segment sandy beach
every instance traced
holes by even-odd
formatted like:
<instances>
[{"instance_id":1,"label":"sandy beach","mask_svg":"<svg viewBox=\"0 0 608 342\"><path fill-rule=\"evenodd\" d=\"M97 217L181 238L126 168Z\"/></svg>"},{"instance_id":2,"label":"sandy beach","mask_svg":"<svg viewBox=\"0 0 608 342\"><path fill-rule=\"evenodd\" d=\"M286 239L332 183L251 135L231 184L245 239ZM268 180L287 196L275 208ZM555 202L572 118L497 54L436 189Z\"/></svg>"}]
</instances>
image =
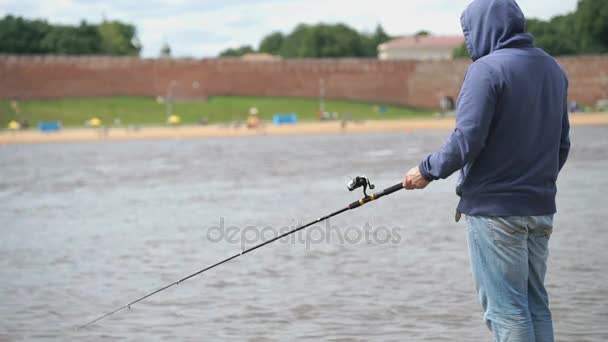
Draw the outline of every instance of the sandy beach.
<instances>
[{"instance_id":1,"label":"sandy beach","mask_svg":"<svg viewBox=\"0 0 608 342\"><path fill-rule=\"evenodd\" d=\"M0 133L0 144L42 143L63 142L74 142L104 140L168 139L187 138L220 137L235 137L265 135L275 136L354 133L373 132L405 132L427 130L448 130L454 127L455 123L454 118L431 118L423 119L383 120L359 122L348 122L344 128L340 121L322 122L304 122L293 125L284 125L278 126L267 123L256 129L249 129L242 125L237 127L229 125L189 126L165 127L143 127L136 130L123 127L116 127L108 129L94 128L73 128L64 129L58 132L44 133L36 130L16 131L4 131ZM575 114L570 116L571 126L585 126L608 125L608 113L594 113L592 114Z\"/></svg>"}]
</instances>

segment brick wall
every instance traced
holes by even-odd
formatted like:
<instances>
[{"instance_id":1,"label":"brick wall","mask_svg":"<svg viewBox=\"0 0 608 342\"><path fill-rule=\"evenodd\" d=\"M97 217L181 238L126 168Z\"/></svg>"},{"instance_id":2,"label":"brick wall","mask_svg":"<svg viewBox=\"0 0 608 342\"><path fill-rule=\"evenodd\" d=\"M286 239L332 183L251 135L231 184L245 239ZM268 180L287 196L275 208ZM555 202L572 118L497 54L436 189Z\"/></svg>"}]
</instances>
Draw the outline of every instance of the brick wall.
<instances>
[{"instance_id":1,"label":"brick wall","mask_svg":"<svg viewBox=\"0 0 608 342\"><path fill-rule=\"evenodd\" d=\"M0 99L33 99L71 97L126 96L154 96L164 95L172 81L178 81L173 90L177 98L197 98L219 95L319 97L319 79L325 79L326 98L361 100L430 108L437 107L440 98L444 95L457 96L468 63L466 60L417 62L413 61L389 61L344 59L327 60L244 61L237 59L147 59L112 57L70 57L0 56ZM594 103L597 99L608 97L608 56L560 58L560 62L569 74L571 99L584 103ZM192 87L193 82L198 82L199 87Z\"/></svg>"}]
</instances>

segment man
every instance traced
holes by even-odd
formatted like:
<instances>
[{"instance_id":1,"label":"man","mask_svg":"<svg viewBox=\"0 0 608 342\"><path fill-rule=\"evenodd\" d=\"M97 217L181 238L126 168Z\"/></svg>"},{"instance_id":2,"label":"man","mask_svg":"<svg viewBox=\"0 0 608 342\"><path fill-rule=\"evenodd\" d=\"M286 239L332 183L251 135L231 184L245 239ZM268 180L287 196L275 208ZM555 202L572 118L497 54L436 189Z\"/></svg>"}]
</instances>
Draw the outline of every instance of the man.
<instances>
[{"instance_id":1,"label":"man","mask_svg":"<svg viewBox=\"0 0 608 342\"><path fill-rule=\"evenodd\" d=\"M457 170L462 170L456 192L461 198L457 210L457 221L462 213L466 214L467 236L473 278L484 313L484 318L496 341L553 341L552 319L544 283L548 253L548 243L555 211L556 179L567 158L570 146L567 107L567 78L555 60L543 51L533 47L533 37L525 32L525 18L515 0L475 0L463 13L461 22L468 50L474 62L468 68L458 101L456 128L442 147L408 172L403 183L406 189L424 189L432 180L445 179Z\"/></svg>"}]
</instances>

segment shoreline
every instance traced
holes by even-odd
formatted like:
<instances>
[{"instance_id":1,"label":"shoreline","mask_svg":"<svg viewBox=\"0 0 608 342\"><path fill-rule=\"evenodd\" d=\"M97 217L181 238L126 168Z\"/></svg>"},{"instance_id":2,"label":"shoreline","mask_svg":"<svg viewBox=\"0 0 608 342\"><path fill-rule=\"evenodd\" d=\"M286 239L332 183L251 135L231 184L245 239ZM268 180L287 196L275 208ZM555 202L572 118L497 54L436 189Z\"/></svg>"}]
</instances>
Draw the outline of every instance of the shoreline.
<instances>
[{"instance_id":1,"label":"shoreline","mask_svg":"<svg viewBox=\"0 0 608 342\"><path fill-rule=\"evenodd\" d=\"M455 126L455 117L447 118L409 119L387 120L374 120L358 122L348 122L344 128L341 121L317 122L303 122L293 125L286 125L276 126L271 123L267 123L256 129L249 129L245 126L235 127L225 125L160 127L142 127L137 130L130 130L125 127L103 128L67 128L57 132L45 133L36 130L16 131L0 131L0 145L94 141L145 140L218 137L280 136L328 134L364 133L383 132L406 132L436 130L449 130ZM571 126L591 126L608 125L608 113L593 113L591 114L570 114L570 120Z\"/></svg>"}]
</instances>

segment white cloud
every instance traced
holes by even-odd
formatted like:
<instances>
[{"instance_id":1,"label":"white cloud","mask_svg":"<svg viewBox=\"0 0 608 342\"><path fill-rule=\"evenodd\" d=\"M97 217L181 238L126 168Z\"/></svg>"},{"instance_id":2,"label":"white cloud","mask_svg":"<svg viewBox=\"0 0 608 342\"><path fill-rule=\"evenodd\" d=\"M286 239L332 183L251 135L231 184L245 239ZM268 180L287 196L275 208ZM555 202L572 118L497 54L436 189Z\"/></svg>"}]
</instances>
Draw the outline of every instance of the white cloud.
<instances>
[{"instance_id":1,"label":"white cloud","mask_svg":"<svg viewBox=\"0 0 608 342\"><path fill-rule=\"evenodd\" d=\"M98 23L103 17L125 21L136 25L139 37L144 47L143 56L157 56L163 42L168 40L175 56L212 57L225 48L248 44L256 47L263 36L273 31L290 32L298 23L343 22L359 30L372 31L379 22L390 35L410 34L423 29L439 34L460 34L459 16L470 0L389 0L361 1L327 0L151 0L144 2L113 0L100 1L82 0L0 0L0 15L11 13L31 18L45 18L51 22L66 23L76 23L83 19ZM547 18L575 10L577 0L519 0L520 5L528 17Z\"/></svg>"}]
</instances>

